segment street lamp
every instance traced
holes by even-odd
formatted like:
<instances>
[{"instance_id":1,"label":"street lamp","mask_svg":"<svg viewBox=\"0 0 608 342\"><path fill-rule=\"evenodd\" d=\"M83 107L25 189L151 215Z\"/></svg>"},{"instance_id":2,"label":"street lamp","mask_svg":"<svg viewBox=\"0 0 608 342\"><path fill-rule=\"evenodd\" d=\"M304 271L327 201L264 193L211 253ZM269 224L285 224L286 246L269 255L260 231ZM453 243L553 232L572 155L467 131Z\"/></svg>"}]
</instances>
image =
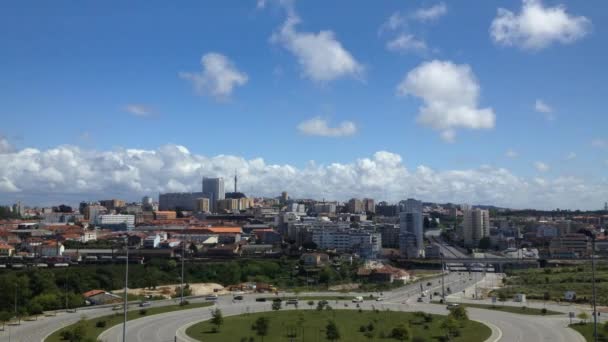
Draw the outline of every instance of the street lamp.
<instances>
[{"instance_id":1,"label":"street lamp","mask_svg":"<svg viewBox=\"0 0 608 342\"><path fill-rule=\"evenodd\" d=\"M181 262L181 292L180 305L184 305L184 269L185 249L185 242L182 242Z\"/></svg>"},{"instance_id":2,"label":"street lamp","mask_svg":"<svg viewBox=\"0 0 608 342\"><path fill-rule=\"evenodd\" d=\"M125 274L124 303L123 314L124 312L123 331L123 342L127 342L126 338L127 316L127 311L128 301L127 297L128 293L128 272L129 256L128 235L126 236L125 243L126 254L125 265Z\"/></svg>"},{"instance_id":3,"label":"street lamp","mask_svg":"<svg viewBox=\"0 0 608 342\"><path fill-rule=\"evenodd\" d=\"M441 264L442 288L442 299L445 303L445 296L444 271L444 256L442 252L440 252Z\"/></svg>"},{"instance_id":4,"label":"street lamp","mask_svg":"<svg viewBox=\"0 0 608 342\"><path fill-rule=\"evenodd\" d=\"M594 321L593 325L593 331L594 341L596 342L598 341L597 324L597 318L596 297L596 293L595 270L595 235L592 231L586 230L578 231L581 232L591 239L592 243L591 259L592 269L592 295L593 317Z\"/></svg>"}]
</instances>

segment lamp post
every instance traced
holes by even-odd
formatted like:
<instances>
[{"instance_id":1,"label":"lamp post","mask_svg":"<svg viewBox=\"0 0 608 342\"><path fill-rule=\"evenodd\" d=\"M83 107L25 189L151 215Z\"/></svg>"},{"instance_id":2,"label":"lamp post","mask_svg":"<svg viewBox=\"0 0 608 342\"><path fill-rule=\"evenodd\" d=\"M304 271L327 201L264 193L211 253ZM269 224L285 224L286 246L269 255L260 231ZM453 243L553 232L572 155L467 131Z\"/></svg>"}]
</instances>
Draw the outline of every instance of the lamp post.
<instances>
[{"instance_id":1,"label":"lamp post","mask_svg":"<svg viewBox=\"0 0 608 342\"><path fill-rule=\"evenodd\" d=\"M442 286L442 299L445 303L445 286L444 279L444 260L443 258L444 256L442 252L440 252L441 264Z\"/></svg>"},{"instance_id":2,"label":"lamp post","mask_svg":"<svg viewBox=\"0 0 608 342\"><path fill-rule=\"evenodd\" d=\"M180 305L184 305L184 269L185 249L185 242L182 242L181 264L181 294Z\"/></svg>"},{"instance_id":3,"label":"lamp post","mask_svg":"<svg viewBox=\"0 0 608 342\"><path fill-rule=\"evenodd\" d=\"M593 301L592 299L593 307L594 329L594 341L597 342L598 340L597 325L597 321L596 298L596 294L595 271L595 234L591 234L592 244L592 251L591 255L592 269L592 293Z\"/></svg>"},{"instance_id":4,"label":"lamp post","mask_svg":"<svg viewBox=\"0 0 608 342\"><path fill-rule=\"evenodd\" d=\"M124 312L123 331L123 337L122 342L126 342L127 314L128 298L127 300L128 290L128 272L129 256L128 235L127 236L125 242L126 253L125 266L125 274L124 303L123 314Z\"/></svg>"}]
</instances>

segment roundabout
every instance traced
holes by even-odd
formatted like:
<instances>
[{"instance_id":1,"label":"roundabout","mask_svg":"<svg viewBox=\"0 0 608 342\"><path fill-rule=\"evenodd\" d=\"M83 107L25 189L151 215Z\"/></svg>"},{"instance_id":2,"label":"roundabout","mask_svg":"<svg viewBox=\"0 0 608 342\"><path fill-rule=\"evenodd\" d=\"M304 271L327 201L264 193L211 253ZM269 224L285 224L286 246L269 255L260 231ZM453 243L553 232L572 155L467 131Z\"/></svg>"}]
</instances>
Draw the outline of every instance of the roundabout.
<instances>
[{"instance_id":1,"label":"roundabout","mask_svg":"<svg viewBox=\"0 0 608 342\"><path fill-rule=\"evenodd\" d=\"M466 319L458 320L439 315L428 314L421 312L403 312L372 310L347 310L325 309L317 310L313 309L265 312L224 317L221 325L215 325L213 319L191 325L186 331L187 336L198 341L212 342L229 341L264 341L268 342L289 341L324 341L331 340L331 335L335 333L340 341L368 341L380 339L418 341L435 341L448 340L448 333L453 341L483 342L488 339L492 333L490 328L481 323Z\"/></svg>"}]
</instances>

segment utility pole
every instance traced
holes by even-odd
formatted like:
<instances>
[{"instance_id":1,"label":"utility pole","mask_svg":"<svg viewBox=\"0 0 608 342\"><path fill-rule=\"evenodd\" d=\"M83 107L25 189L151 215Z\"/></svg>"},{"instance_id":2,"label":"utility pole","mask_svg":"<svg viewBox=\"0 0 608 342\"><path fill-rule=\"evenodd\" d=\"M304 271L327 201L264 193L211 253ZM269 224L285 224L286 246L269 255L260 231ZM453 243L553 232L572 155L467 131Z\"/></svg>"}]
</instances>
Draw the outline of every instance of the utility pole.
<instances>
[{"instance_id":1,"label":"utility pole","mask_svg":"<svg viewBox=\"0 0 608 342\"><path fill-rule=\"evenodd\" d=\"M126 248L125 271L125 277L124 300L124 306L123 311L124 315L123 330L123 337L122 342L126 342L127 314L128 298L128 273L129 255L128 236L127 234L125 246Z\"/></svg>"},{"instance_id":2,"label":"utility pole","mask_svg":"<svg viewBox=\"0 0 608 342\"><path fill-rule=\"evenodd\" d=\"M185 249L185 242L182 242L181 264L181 296L180 305L184 305L184 269Z\"/></svg>"},{"instance_id":3,"label":"utility pole","mask_svg":"<svg viewBox=\"0 0 608 342\"><path fill-rule=\"evenodd\" d=\"M595 270L595 235L594 233L591 237L592 241L592 251L591 255L592 267L592 285L593 307L594 329L594 341L597 342L598 340L597 325L597 321L596 298L596 293Z\"/></svg>"},{"instance_id":4,"label":"utility pole","mask_svg":"<svg viewBox=\"0 0 608 342\"><path fill-rule=\"evenodd\" d=\"M442 285L442 299L445 303L445 291L444 272L444 260L443 258L444 256L442 252L440 252L441 264L441 271L442 281L441 279Z\"/></svg>"}]
</instances>

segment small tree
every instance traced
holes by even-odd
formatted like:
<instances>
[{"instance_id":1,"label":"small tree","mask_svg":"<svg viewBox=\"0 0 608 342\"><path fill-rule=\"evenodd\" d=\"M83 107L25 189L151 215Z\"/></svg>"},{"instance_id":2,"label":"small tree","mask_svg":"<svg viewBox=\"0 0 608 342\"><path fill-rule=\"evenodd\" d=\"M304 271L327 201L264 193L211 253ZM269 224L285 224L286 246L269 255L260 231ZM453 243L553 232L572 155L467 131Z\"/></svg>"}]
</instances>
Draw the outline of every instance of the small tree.
<instances>
[{"instance_id":1,"label":"small tree","mask_svg":"<svg viewBox=\"0 0 608 342\"><path fill-rule=\"evenodd\" d=\"M334 341L340 339L340 333L337 326L333 320L329 320L327 325L326 328L326 338L331 341Z\"/></svg>"},{"instance_id":2,"label":"small tree","mask_svg":"<svg viewBox=\"0 0 608 342\"><path fill-rule=\"evenodd\" d=\"M464 321L468 320L468 316L465 308L461 306L455 308L450 310L451 311L449 315L450 316L459 321Z\"/></svg>"},{"instance_id":3,"label":"small tree","mask_svg":"<svg viewBox=\"0 0 608 342\"><path fill-rule=\"evenodd\" d=\"M408 339L409 339L409 330L402 324L393 328L391 331L391 337L400 341L404 341Z\"/></svg>"},{"instance_id":4,"label":"small tree","mask_svg":"<svg viewBox=\"0 0 608 342\"><path fill-rule=\"evenodd\" d=\"M282 303L281 305L281 301L273 301L272 306L272 310L273 310L277 311L281 309Z\"/></svg>"},{"instance_id":5,"label":"small tree","mask_svg":"<svg viewBox=\"0 0 608 342\"><path fill-rule=\"evenodd\" d=\"M220 326L224 323L223 315L222 311L218 308L214 309L216 310L212 310L212 317L211 322L214 326L215 324L215 330L218 331L219 331Z\"/></svg>"},{"instance_id":6,"label":"small tree","mask_svg":"<svg viewBox=\"0 0 608 342\"><path fill-rule=\"evenodd\" d=\"M33 315L34 315L37 320L38 316L39 315L43 313L43 309L41 305L41 304L36 301L32 301L28 306L28 312Z\"/></svg>"},{"instance_id":7,"label":"small tree","mask_svg":"<svg viewBox=\"0 0 608 342\"><path fill-rule=\"evenodd\" d=\"M458 335L459 333L459 327L458 323L453 317L449 316L442 322L441 327L445 332L448 339L449 341L454 336Z\"/></svg>"},{"instance_id":8,"label":"small tree","mask_svg":"<svg viewBox=\"0 0 608 342\"><path fill-rule=\"evenodd\" d=\"M306 303L310 306L311 310L314 305L314 301L312 300L310 300Z\"/></svg>"},{"instance_id":9,"label":"small tree","mask_svg":"<svg viewBox=\"0 0 608 342\"><path fill-rule=\"evenodd\" d=\"M5 328L5 324L10 321L11 317L12 319L12 315L10 312L6 311L0 311L0 321L2 324L2 330L6 329Z\"/></svg>"},{"instance_id":10,"label":"small tree","mask_svg":"<svg viewBox=\"0 0 608 342\"><path fill-rule=\"evenodd\" d=\"M269 319L265 317L258 317L254 323L254 329L259 337L260 335L262 339L263 342L265 336L267 336L269 328Z\"/></svg>"},{"instance_id":11,"label":"small tree","mask_svg":"<svg viewBox=\"0 0 608 342\"><path fill-rule=\"evenodd\" d=\"M586 322L589 318L589 316L587 312L583 311L576 316L581 320L582 323L586 323Z\"/></svg>"}]
</instances>

